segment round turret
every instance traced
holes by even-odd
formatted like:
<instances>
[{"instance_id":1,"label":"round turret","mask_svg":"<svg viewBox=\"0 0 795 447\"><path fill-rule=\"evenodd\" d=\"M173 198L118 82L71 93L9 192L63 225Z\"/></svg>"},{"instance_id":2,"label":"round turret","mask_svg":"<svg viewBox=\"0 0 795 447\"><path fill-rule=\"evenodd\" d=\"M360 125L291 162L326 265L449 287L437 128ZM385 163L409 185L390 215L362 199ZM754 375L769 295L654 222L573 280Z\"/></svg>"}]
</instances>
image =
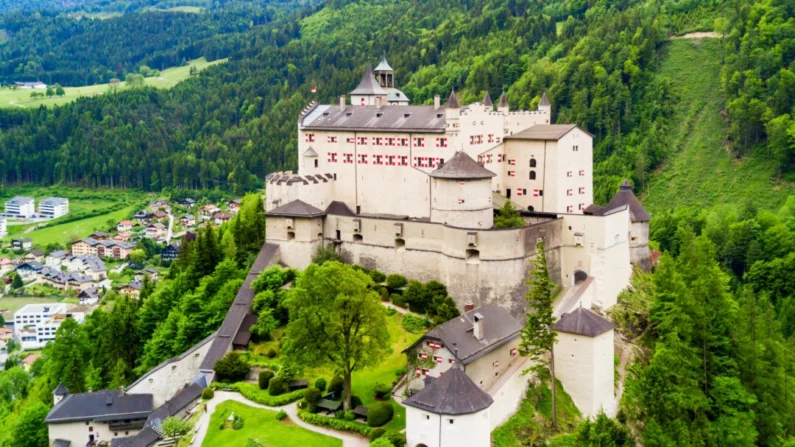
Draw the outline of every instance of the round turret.
<instances>
[{"instance_id":1,"label":"round turret","mask_svg":"<svg viewBox=\"0 0 795 447\"><path fill-rule=\"evenodd\" d=\"M491 178L496 175L476 162L464 152L457 152L449 161L431 173L432 181L431 192L432 196L431 213L431 221L462 228L487 229L493 227L493 207L491 201Z\"/></svg>"}]
</instances>

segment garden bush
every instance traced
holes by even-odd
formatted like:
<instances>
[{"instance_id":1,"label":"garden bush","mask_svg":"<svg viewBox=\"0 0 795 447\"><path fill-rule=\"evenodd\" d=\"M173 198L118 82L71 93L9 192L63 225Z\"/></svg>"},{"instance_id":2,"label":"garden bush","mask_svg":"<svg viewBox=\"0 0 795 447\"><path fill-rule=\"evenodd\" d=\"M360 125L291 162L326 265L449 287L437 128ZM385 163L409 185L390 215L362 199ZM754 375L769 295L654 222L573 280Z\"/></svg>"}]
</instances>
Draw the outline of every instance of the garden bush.
<instances>
[{"instance_id":1,"label":"garden bush","mask_svg":"<svg viewBox=\"0 0 795 447\"><path fill-rule=\"evenodd\" d=\"M250 369L250 366L240 354L235 352L231 352L216 362L214 368L220 380L234 382L244 380Z\"/></svg>"},{"instance_id":2,"label":"garden bush","mask_svg":"<svg viewBox=\"0 0 795 447\"><path fill-rule=\"evenodd\" d=\"M308 388L304 390L304 398L308 403L312 405L317 404L321 400L322 396L321 391L316 388Z\"/></svg>"},{"instance_id":3,"label":"garden bush","mask_svg":"<svg viewBox=\"0 0 795 447\"><path fill-rule=\"evenodd\" d=\"M330 393L334 393L335 398L339 399L342 395L343 390L344 386L344 380L341 376L336 376L332 378L332 379L329 385L328 390Z\"/></svg>"},{"instance_id":4,"label":"garden bush","mask_svg":"<svg viewBox=\"0 0 795 447\"><path fill-rule=\"evenodd\" d=\"M407 282L406 278L404 276L397 274L390 274L386 279L386 283L388 288L392 290L398 289L406 286Z\"/></svg>"},{"instance_id":5,"label":"garden bush","mask_svg":"<svg viewBox=\"0 0 795 447\"><path fill-rule=\"evenodd\" d=\"M389 301L390 297L389 290L385 287L382 286L377 288L377 290L380 296L382 301Z\"/></svg>"},{"instance_id":6,"label":"garden bush","mask_svg":"<svg viewBox=\"0 0 795 447\"><path fill-rule=\"evenodd\" d=\"M407 306L407 302L404 296L400 294L392 294L391 296L391 300L393 304L397 306L402 308L406 308Z\"/></svg>"},{"instance_id":7,"label":"garden bush","mask_svg":"<svg viewBox=\"0 0 795 447\"><path fill-rule=\"evenodd\" d=\"M388 439L391 443L393 447L405 447L406 443L406 436L404 433L394 432L388 431L382 438Z\"/></svg>"},{"instance_id":8,"label":"garden bush","mask_svg":"<svg viewBox=\"0 0 795 447\"><path fill-rule=\"evenodd\" d=\"M362 399L355 395L351 395L351 401L350 406L351 404L351 409L353 409L363 404Z\"/></svg>"},{"instance_id":9,"label":"garden bush","mask_svg":"<svg viewBox=\"0 0 795 447\"><path fill-rule=\"evenodd\" d=\"M272 396L277 396L283 394L285 391L285 382L279 377L275 377L270 379L268 387L268 393Z\"/></svg>"},{"instance_id":10,"label":"garden bush","mask_svg":"<svg viewBox=\"0 0 795 447\"><path fill-rule=\"evenodd\" d=\"M394 415L394 409L390 401L383 402L375 402L369 409L367 415L367 423L372 427L379 427L384 425L390 421Z\"/></svg>"},{"instance_id":11,"label":"garden bush","mask_svg":"<svg viewBox=\"0 0 795 447\"><path fill-rule=\"evenodd\" d=\"M298 417L307 423L318 426L326 427L337 430L347 431L360 434L364 436L369 436L372 429L368 426L364 424L356 422L346 421L343 419L337 419L311 413L304 411L298 411Z\"/></svg>"},{"instance_id":12,"label":"garden bush","mask_svg":"<svg viewBox=\"0 0 795 447\"><path fill-rule=\"evenodd\" d=\"M407 331L413 333L420 333L424 332L429 323L426 319L407 314L403 317L402 324L403 328Z\"/></svg>"},{"instance_id":13,"label":"garden bush","mask_svg":"<svg viewBox=\"0 0 795 447\"><path fill-rule=\"evenodd\" d=\"M298 390L276 396L272 396L269 394L269 390L260 390L258 385L243 383L237 383L230 386L233 390L240 392L245 397L250 400L266 406L276 407L285 405L296 401L302 398L305 390Z\"/></svg>"},{"instance_id":14,"label":"garden bush","mask_svg":"<svg viewBox=\"0 0 795 447\"><path fill-rule=\"evenodd\" d=\"M280 410L276 415L276 419L280 421L285 419L288 415L284 410Z\"/></svg>"},{"instance_id":15,"label":"garden bush","mask_svg":"<svg viewBox=\"0 0 795 447\"><path fill-rule=\"evenodd\" d=\"M388 385L380 382L376 382L374 386L375 397L378 399L383 399L387 397L391 394L392 388Z\"/></svg>"},{"instance_id":16,"label":"garden bush","mask_svg":"<svg viewBox=\"0 0 795 447\"><path fill-rule=\"evenodd\" d=\"M390 441L390 440L383 436L378 438L375 441L371 442L370 447L393 447L393 445Z\"/></svg>"},{"instance_id":17,"label":"garden bush","mask_svg":"<svg viewBox=\"0 0 795 447\"><path fill-rule=\"evenodd\" d=\"M355 413L351 410L350 410L346 412L345 411L344 418L347 421L353 421L357 418L356 417Z\"/></svg>"},{"instance_id":18,"label":"garden bush","mask_svg":"<svg viewBox=\"0 0 795 447\"><path fill-rule=\"evenodd\" d=\"M232 428L235 430L239 430L243 428L244 424L244 418L243 418L239 416L235 416L235 417L232 424Z\"/></svg>"},{"instance_id":19,"label":"garden bush","mask_svg":"<svg viewBox=\"0 0 795 447\"><path fill-rule=\"evenodd\" d=\"M386 310L386 316L392 316L396 314L397 313L396 309L392 307L388 307Z\"/></svg>"},{"instance_id":20,"label":"garden bush","mask_svg":"<svg viewBox=\"0 0 795 447\"><path fill-rule=\"evenodd\" d=\"M274 348L270 348L267 353L267 357L271 359L275 358L278 354L276 350Z\"/></svg>"},{"instance_id":21,"label":"garden bush","mask_svg":"<svg viewBox=\"0 0 795 447\"><path fill-rule=\"evenodd\" d=\"M258 378L258 382L259 388L264 390L269 388L269 384L271 380L275 374L271 371L265 370L259 372Z\"/></svg>"},{"instance_id":22,"label":"garden bush","mask_svg":"<svg viewBox=\"0 0 795 447\"><path fill-rule=\"evenodd\" d=\"M205 388L202 392L201 396L203 400L208 400L213 399L214 395L214 390L211 388Z\"/></svg>"},{"instance_id":23,"label":"garden bush","mask_svg":"<svg viewBox=\"0 0 795 447\"><path fill-rule=\"evenodd\" d=\"M371 442L383 436L386 432L387 431L383 428L379 427L371 430L369 438Z\"/></svg>"},{"instance_id":24,"label":"garden bush","mask_svg":"<svg viewBox=\"0 0 795 447\"><path fill-rule=\"evenodd\" d=\"M327 383L325 378L319 377L321 378L316 379L315 384L314 382L314 387L321 391L321 392L326 390Z\"/></svg>"},{"instance_id":25,"label":"garden bush","mask_svg":"<svg viewBox=\"0 0 795 447\"><path fill-rule=\"evenodd\" d=\"M386 279L386 275L383 273L377 270L370 270L369 275L373 281L377 284L383 283Z\"/></svg>"}]
</instances>

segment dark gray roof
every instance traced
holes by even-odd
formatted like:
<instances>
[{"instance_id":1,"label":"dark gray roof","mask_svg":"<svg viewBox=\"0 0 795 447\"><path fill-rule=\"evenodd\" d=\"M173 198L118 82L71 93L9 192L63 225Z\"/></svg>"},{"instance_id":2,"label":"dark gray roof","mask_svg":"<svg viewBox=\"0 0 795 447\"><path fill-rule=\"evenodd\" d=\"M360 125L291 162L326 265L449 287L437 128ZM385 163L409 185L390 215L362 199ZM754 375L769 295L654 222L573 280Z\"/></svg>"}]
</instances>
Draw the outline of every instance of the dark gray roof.
<instances>
[{"instance_id":1,"label":"dark gray roof","mask_svg":"<svg viewBox=\"0 0 795 447\"><path fill-rule=\"evenodd\" d=\"M278 249L277 245L265 243L262 247L243 284L239 290L208 352L200 365L200 371L212 371L215 362L227 353L245 317L250 311L255 293L252 287L252 283L263 270L270 264Z\"/></svg>"},{"instance_id":2,"label":"dark gray roof","mask_svg":"<svg viewBox=\"0 0 795 447\"><path fill-rule=\"evenodd\" d=\"M435 178L458 179L484 179L496 176L496 174L483 167L463 151L460 151L455 153L451 159L429 174Z\"/></svg>"},{"instance_id":3,"label":"dark gray roof","mask_svg":"<svg viewBox=\"0 0 795 447\"><path fill-rule=\"evenodd\" d=\"M553 327L555 331L562 332L593 337L613 329L614 325L609 321L587 309L581 307L570 313L563 314Z\"/></svg>"},{"instance_id":4,"label":"dark gray roof","mask_svg":"<svg viewBox=\"0 0 795 447\"><path fill-rule=\"evenodd\" d=\"M109 421L133 419L146 419L151 412L153 405L153 396L149 394L120 394L120 390L106 390L90 393L70 394L52 408L44 423L59 423L89 420L102 421Z\"/></svg>"},{"instance_id":5,"label":"dark gray roof","mask_svg":"<svg viewBox=\"0 0 795 447\"><path fill-rule=\"evenodd\" d=\"M147 419L146 425L157 429L164 420L169 417L175 415L187 407L194 402L200 397L204 387L196 383L192 383L180 391L173 397L166 402L151 413Z\"/></svg>"},{"instance_id":6,"label":"dark gray roof","mask_svg":"<svg viewBox=\"0 0 795 447\"><path fill-rule=\"evenodd\" d=\"M362 79L357 87L351 93L351 95L382 95L386 97L387 93L379 84L374 75L370 64L368 63Z\"/></svg>"},{"instance_id":7,"label":"dark gray roof","mask_svg":"<svg viewBox=\"0 0 795 447\"><path fill-rule=\"evenodd\" d=\"M304 151L302 155L308 157L318 157L318 153L311 147L310 147L305 151Z\"/></svg>"},{"instance_id":8,"label":"dark gray roof","mask_svg":"<svg viewBox=\"0 0 795 447\"><path fill-rule=\"evenodd\" d=\"M69 390L62 384L64 383L59 382L58 386L56 388L53 392L53 394L59 396L63 396L69 394Z\"/></svg>"},{"instance_id":9,"label":"dark gray roof","mask_svg":"<svg viewBox=\"0 0 795 447\"><path fill-rule=\"evenodd\" d=\"M464 371L457 367L453 367L447 371L440 377L427 384L425 388L404 401L404 404L410 406L437 414L456 415L471 414L488 408L493 402L492 397L473 382Z\"/></svg>"},{"instance_id":10,"label":"dark gray roof","mask_svg":"<svg viewBox=\"0 0 795 447\"><path fill-rule=\"evenodd\" d=\"M493 106L493 104L488 92L489 91L486 91L482 102L485 106Z\"/></svg>"},{"instance_id":11,"label":"dark gray roof","mask_svg":"<svg viewBox=\"0 0 795 447\"><path fill-rule=\"evenodd\" d=\"M152 374L165 366L185 358L193 353L207 343L212 341L217 334L218 333L213 333L196 344L189 349L178 356L173 357L162 362L160 364L146 372L143 376L139 377L137 380L127 387L129 389L133 389L137 385L145 380Z\"/></svg>"},{"instance_id":12,"label":"dark gray roof","mask_svg":"<svg viewBox=\"0 0 795 447\"><path fill-rule=\"evenodd\" d=\"M546 125L536 125L518 133L504 137L504 140L551 140L555 141L560 139L578 126L571 124L550 124Z\"/></svg>"},{"instance_id":13,"label":"dark gray roof","mask_svg":"<svg viewBox=\"0 0 795 447\"><path fill-rule=\"evenodd\" d=\"M550 106L551 104L547 96L547 94L545 90L540 101L539 105L544 106Z\"/></svg>"},{"instance_id":14,"label":"dark gray roof","mask_svg":"<svg viewBox=\"0 0 795 447\"><path fill-rule=\"evenodd\" d=\"M156 430L151 427L144 427L137 435L128 437L118 438L111 439L111 447L147 447L155 443L159 440L161 435Z\"/></svg>"},{"instance_id":15,"label":"dark gray roof","mask_svg":"<svg viewBox=\"0 0 795 447\"><path fill-rule=\"evenodd\" d=\"M500 108L506 107L505 108L509 107L507 99L507 96L505 92L504 91L501 95L499 105Z\"/></svg>"},{"instance_id":16,"label":"dark gray roof","mask_svg":"<svg viewBox=\"0 0 795 447\"><path fill-rule=\"evenodd\" d=\"M53 444L53 447L68 447L71 445L71 441L62 439L56 439Z\"/></svg>"},{"instance_id":17,"label":"dark gray roof","mask_svg":"<svg viewBox=\"0 0 795 447\"><path fill-rule=\"evenodd\" d=\"M439 340L452 352L454 343L458 351L458 359L464 364L468 364L518 336L523 324L510 315L508 311L495 304L489 304L465 313L430 330L425 336L402 352L408 352L427 339ZM484 338L478 341L473 334L473 315L477 312L483 316L482 323Z\"/></svg>"},{"instance_id":18,"label":"dark gray roof","mask_svg":"<svg viewBox=\"0 0 795 447\"><path fill-rule=\"evenodd\" d=\"M383 56L382 59L378 65L377 67L376 65L375 71L394 71L387 61L385 56Z\"/></svg>"},{"instance_id":19,"label":"dark gray roof","mask_svg":"<svg viewBox=\"0 0 795 447\"><path fill-rule=\"evenodd\" d=\"M356 215L351 209L348 205L343 202L339 201L332 201L329 205L326 210L326 214L330 215L334 215L351 217Z\"/></svg>"},{"instance_id":20,"label":"dark gray roof","mask_svg":"<svg viewBox=\"0 0 795 447\"><path fill-rule=\"evenodd\" d=\"M304 217L316 217L325 215L325 212L300 200L295 200L265 213L269 216Z\"/></svg>"},{"instance_id":21,"label":"dark gray roof","mask_svg":"<svg viewBox=\"0 0 795 447\"><path fill-rule=\"evenodd\" d=\"M303 120L303 128L307 130L328 130L406 132L445 132L445 115L443 110L435 110L433 106L410 106L386 105L379 108L374 106L347 105L342 111L338 106L320 105Z\"/></svg>"},{"instance_id":22,"label":"dark gray roof","mask_svg":"<svg viewBox=\"0 0 795 447\"><path fill-rule=\"evenodd\" d=\"M458 103L457 99L455 95L455 91L453 90L452 90L447 102L446 105L447 108L458 108L460 107Z\"/></svg>"},{"instance_id":23,"label":"dark gray roof","mask_svg":"<svg viewBox=\"0 0 795 447\"><path fill-rule=\"evenodd\" d=\"M627 180L624 180L620 186L619 190L609 203L605 208L609 211L627 205L630 212L630 220L634 222L641 222L650 221L651 217L637 198L632 191L632 187Z\"/></svg>"}]
</instances>

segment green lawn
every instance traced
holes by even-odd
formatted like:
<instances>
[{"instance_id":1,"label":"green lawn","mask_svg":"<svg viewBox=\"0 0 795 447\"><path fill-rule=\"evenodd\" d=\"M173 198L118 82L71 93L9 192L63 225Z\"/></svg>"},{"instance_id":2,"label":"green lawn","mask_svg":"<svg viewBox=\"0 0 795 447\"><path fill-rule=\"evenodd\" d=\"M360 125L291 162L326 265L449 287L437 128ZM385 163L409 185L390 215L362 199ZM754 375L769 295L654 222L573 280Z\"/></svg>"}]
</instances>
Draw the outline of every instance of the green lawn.
<instances>
[{"instance_id":1,"label":"green lawn","mask_svg":"<svg viewBox=\"0 0 795 447\"><path fill-rule=\"evenodd\" d=\"M23 89L0 88L0 107L32 107L62 105L81 97L100 95L109 91L109 84L97 84L92 86L74 87L65 87L65 95L61 97L54 96L50 98L34 99L30 96L34 90ZM187 66L174 67L163 70L158 77L145 78L146 85L158 88L170 88L188 77L191 66L201 70L212 65L227 61L224 59L208 62L203 58L188 61ZM118 86L119 90L126 88L125 82L121 82ZM36 92L43 92L41 89Z\"/></svg>"},{"instance_id":2,"label":"green lawn","mask_svg":"<svg viewBox=\"0 0 795 447\"><path fill-rule=\"evenodd\" d=\"M413 334L404 330L401 323L403 316L398 313L387 318L387 326L390 334L392 345L392 352L383 358L381 362L377 365L354 372L352 379L352 393L361 398L364 406L370 406L375 402L374 387L377 382L390 384L398 378L397 373L406 368L406 356L400 352L422 336L422 334ZM252 350L252 356L255 360L264 364L271 363L280 363L280 356L270 359L265 356L269 349L278 349L278 341L272 341L255 346ZM405 428L405 408L393 401L395 415L392 421L384 427L388 430L399 431ZM317 377L324 377L329 382L334 372L328 367L306 369L302 377L309 379L312 384ZM276 330L275 337L280 338L283 330Z\"/></svg>"},{"instance_id":3,"label":"green lawn","mask_svg":"<svg viewBox=\"0 0 795 447\"><path fill-rule=\"evenodd\" d=\"M133 205L117 211L89 218L62 224L58 224L33 231L24 235L32 240L34 245L39 247L43 247L51 243L58 243L64 245L68 245L72 240L86 237L95 231L100 230L107 230L107 222L110 220L117 221L122 220L139 209L139 205Z\"/></svg>"},{"instance_id":4,"label":"green lawn","mask_svg":"<svg viewBox=\"0 0 795 447\"><path fill-rule=\"evenodd\" d=\"M659 76L667 78L672 82L678 100L673 120L671 153L663 166L651 176L648 189L642 198L645 207L652 213L684 206L704 208L720 204L742 205L751 198L759 208L777 208L795 189L792 184L777 180L775 162L767 157L756 156L762 148L740 159L730 154L727 145L727 124L720 115L724 105L720 89L721 49L719 40L706 38L697 43L688 39L673 40L665 44Z\"/></svg>"},{"instance_id":5,"label":"green lawn","mask_svg":"<svg viewBox=\"0 0 795 447\"><path fill-rule=\"evenodd\" d=\"M211 416L207 434L201 445L207 447L224 446L233 447L245 447L249 440L254 440L264 447L342 447L341 440L307 430L296 425L289 418L279 422L275 417L278 412L254 408L235 401L227 401L218 405L215 411ZM239 430L235 430L230 427L220 430L220 426L230 416L231 412L244 418L244 426Z\"/></svg>"}]
</instances>

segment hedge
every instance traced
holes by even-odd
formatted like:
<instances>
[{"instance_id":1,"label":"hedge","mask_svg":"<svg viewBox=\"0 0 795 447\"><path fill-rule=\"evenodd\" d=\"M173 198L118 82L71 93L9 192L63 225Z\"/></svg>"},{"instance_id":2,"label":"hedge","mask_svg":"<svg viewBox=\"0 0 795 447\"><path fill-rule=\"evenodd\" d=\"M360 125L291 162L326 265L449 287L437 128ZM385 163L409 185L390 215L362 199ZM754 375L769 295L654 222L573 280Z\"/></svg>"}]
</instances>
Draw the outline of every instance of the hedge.
<instances>
[{"instance_id":1,"label":"hedge","mask_svg":"<svg viewBox=\"0 0 795 447\"><path fill-rule=\"evenodd\" d=\"M264 390L268 388L270 381L275 375L272 371L265 370L259 372L258 378L258 382L259 388Z\"/></svg>"},{"instance_id":2,"label":"hedge","mask_svg":"<svg viewBox=\"0 0 795 447\"><path fill-rule=\"evenodd\" d=\"M369 438L370 433L372 429L364 424L344 420L310 413L300 409L297 414L300 419L310 424L329 428L342 431L346 431L360 434Z\"/></svg>"},{"instance_id":3,"label":"hedge","mask_svg":"<svg viewBox=\"0 0 795 447\"><path fill-rule=\"evenodd\" d=\"M258 385L240 382L232 384L216 383L212 384L216 388L229 388L238 392L249 400L266 406L275 407L282 406L294 402L303 398L304 390L298 390L277 396L270 396L267 390L260 390Z\"/></svg>"},{"instance_id":4,"label":"hedge","mask_svg":"<svg viewBox=\"0 0 795 447\"><path fill-rule=\"evenodd\" d=\"M372 427L379 427L384 425L392 419L394 415L394 409L390 401L383 402L377 402L370 406L367 415L367 423Z\"/></svg>"}]
</instances>

